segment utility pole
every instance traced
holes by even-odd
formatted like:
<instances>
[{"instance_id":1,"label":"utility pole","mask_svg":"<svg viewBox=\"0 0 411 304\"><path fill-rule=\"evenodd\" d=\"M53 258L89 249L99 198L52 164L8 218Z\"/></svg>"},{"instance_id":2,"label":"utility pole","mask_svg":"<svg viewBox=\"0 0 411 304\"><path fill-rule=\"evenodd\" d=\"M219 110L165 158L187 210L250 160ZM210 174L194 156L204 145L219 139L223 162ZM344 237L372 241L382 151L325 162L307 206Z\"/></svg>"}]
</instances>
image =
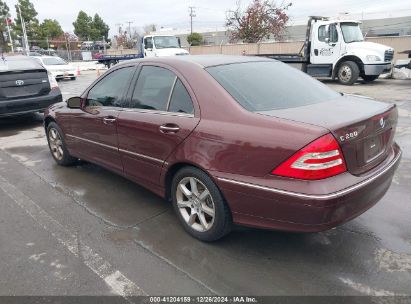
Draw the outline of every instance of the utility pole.
<instances>
[{"instance_id":1,"label":"utility pole","mask_svg":"<svg viewBox=\"0 0 411 304\"><path fill-rule=\"evenodd\" d=\"M195 12L195 7L190 6L189 8L190 14L189 13L190 19L190 32L192 35L193 31L193 17L196 17Z\"/></svg>"},{"instance_id":2,"label":"utility pole","mask_svg":"<svg viewBox=\"0 0 411 304\"><path fill-rule=\"evenodd\" d=\"M130 41L132 37L131 36L131 24L134 22L130 21L125 22L128 23L128 28L130 39Z\"/></svg>"}]
</instances>

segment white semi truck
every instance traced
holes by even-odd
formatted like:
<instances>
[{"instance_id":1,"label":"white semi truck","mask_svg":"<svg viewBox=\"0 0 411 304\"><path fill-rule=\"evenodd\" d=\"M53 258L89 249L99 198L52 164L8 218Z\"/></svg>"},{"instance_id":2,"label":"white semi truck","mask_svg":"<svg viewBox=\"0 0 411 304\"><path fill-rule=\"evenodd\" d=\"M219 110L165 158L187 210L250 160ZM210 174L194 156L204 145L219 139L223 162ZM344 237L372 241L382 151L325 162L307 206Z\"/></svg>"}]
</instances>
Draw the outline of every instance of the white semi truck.
<instances>
[{"instance_id":1,"label":"white semi truck","mask_svg":"<svg viewBox=\"0 0 411 304\"><path fill-rule=\"evenodd\" d=\"M305 42L299 54L260 54L257 56L264 56L279 60L293 65L299 68L313 77L330 77L333 79L337 78L341 84L352 85L360 77L366 82L373 81L378 78L380 74L391 71L394 53L394 49L384 45L365 41L360 26L361 22L354 20L347 20L331 19L324 17L310 17L307 28Z\"/></svg>"},{"instance_id":2,"label":"white semi truck","mask_svg":"<svg viewBox=\"0 0 411 304\"><path fill-rule=\"evenodd\" d=\"M181 47L179 38L171 35L155 35L146 35L142 37L139 49L135 49L135 52L124 54L122 50L118 51L120 53L118 54L111 52L111 54L96 54L99 56L95 56L99 63L105 64L108 68L112 65L116 64L121 61L139 58L152 57L161 57L181 55L187 55L190 53Z\"/></svg>"}]
</instances>

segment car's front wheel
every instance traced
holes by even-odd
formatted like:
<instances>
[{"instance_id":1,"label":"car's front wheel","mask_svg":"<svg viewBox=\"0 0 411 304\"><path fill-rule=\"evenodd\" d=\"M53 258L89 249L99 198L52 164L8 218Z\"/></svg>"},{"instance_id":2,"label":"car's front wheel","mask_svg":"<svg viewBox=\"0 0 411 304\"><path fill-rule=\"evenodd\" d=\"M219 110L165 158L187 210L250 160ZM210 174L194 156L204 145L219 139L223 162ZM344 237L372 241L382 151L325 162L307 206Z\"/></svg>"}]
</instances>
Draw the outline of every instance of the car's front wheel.
<instances>
[{"instance_id":1,"label":"car's front wheel","mask_svg":"<svg viewBox=\"0 0 411 304\"><path fill-rule=\"evenodd\" d=\"M337 74L339 82L342 84L347 85L351 85L355 83L358 79L360 72L358 65L355 62L351 61L346 61L341 64L338 69L338 74Z\"/></svg>"},{"instance_id":2,"label":"car's front wheel","mask_svg":"<svg viewBox=\"0 0 411 304\"><path fill-rule=\"evenodd\" d=\"M206 173L194 167L185 167L176 173L173 179L171 189L173 206L177 215L185 230L190 234L196 238L203 241L214 241L219 239L231 231L232 224L231 213L221 193L216 185Z\"/></svg>"},{"instance_id":3,"label":"car's front wheel","mask_svg":"<svg viewBox=\"0 0 411 304\"><path fill-rule=\"evenodd\" d=\"M68 151L64 140L63 133L59 126L55 122L51 122L47 127L47 138L50 151L52 155L56 162L60 165L67 166L72 165L76 163L77 159L71 156Z\"/></svg>"}]
</instances>

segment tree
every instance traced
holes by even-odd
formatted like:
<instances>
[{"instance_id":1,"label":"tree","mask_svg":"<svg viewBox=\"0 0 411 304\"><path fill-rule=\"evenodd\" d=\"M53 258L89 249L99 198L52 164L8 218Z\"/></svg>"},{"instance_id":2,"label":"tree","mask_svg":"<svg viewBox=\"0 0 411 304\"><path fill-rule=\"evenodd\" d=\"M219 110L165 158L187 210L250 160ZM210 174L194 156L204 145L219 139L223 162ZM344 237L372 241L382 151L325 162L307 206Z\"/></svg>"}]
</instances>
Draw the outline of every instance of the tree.
<instances>
[{"instance_id":1,"label":"tree","mask_svg":"<svg viewBox=\"0 0 411 304\"><path fill-rule=\"evenodd\" d=\"M74 33L82 40L89 40L98 41L103 40L103 36L106 41L108 40L109 27L98 14L95 14L93 18L83 11L80 11L75 22L73 22L74 29Z\"/></svg>"},{"instance_id":2,"label":"tree","mask_svg":"<svg viewBox=\"0 0 411 304\"><path fill-rule=\"evenodd\" d=\"M54 19L45 19L41 24L40 26L43 38L44 37L45 38L49 37L48 38L54 39L64 33L58 21Z\"/></svg>"},{"instance_id":3,"label":"tree","mask_svg":"<svg viewBox=\"0 0 411 304\"><path fill-rule=\"evenodd\" d=\"M152 32L156 32L156 25L154 24L150 24L146 25L143 27L144 33L145 34L150 34Z\"/></svg>"},{"instance_id":4,"label":"tree","mask_svg":"<svg viewBox=\"0 0 411 304\"><path fill-rule=\"evenodd\" d=\"M37 40L41 37L41 33L38 20L36 17L38 14L34 7L33 3L28 0L18 0L18 2L15 6L17 18L15 18L15 23L14 30L18 36L22 37L23 35L22 27L20 17L18 6L20 6L21 12L22 17L25 23L27 35L29 41L33 41Z\"/></svg>"},{"instance_id":5,"label":"tree","mask_svg":"<svg viewBox=\"0 0 411 304\"><path fill-rule=\"evenodd\" d=\"M81 10L79 13L75 22L73 22L74 29L74 33L82 40L90 40L91 38L92 20L93 22L92 17L88 16L85 12Z\"/></svg>"},{"instance_id":6,"label":"tree","mask_svg":"<svg viewBox=\"0 0 411 304\"><path fill-rule=\"evenodd\" d=\"M48 40L52 40L60 36L64 33L58 21L54 19L45 19L40 25L40 29L41 33L42 41L40 41L38 45L43 48L48 48L49 46L47 42Z\"/></svg>"},{"instance_id":7,"label":"tree","mask_svg":"<svg viewBox=\"0 0 411 304\"><path fill-rule=\"evenodd\" d=\"M226 26L230 34L230 41L236 41L241 40L247 43L256 43L272 35L277 39L281 40L285 26L289 19L287 12L292 3L284 4L277 6L272 0L253 0L244 12L243 12L238 2L236 10L226 17Z\"/></svg>"},{"instance_id":8,"label":"tree","mask_svg":"<svg viewBox=\"0 0 411 304\"><path fill-rule=\"evenodd\" d=\"M6 23L8 19L10 16L9 9L8 5L4 2L0 0L0 19L1 17L0 24L0 36L1 34L0 41L0 47L2 51L6 51L8 48L8 43L10 42L10 38L8 35L7 25Z\"/></svg>"},{"instance_id":9,"label":"tree","mask_svg":"<svg viewBox=\"0 0 411 304\"><path fill-rule=\"evenodd\" d=\"M203 41L203 39L202 35L196 32L194 32L187 36L187 41L190 45L191 46L196 46L200 45Z\"/></svg>"},{"instance_id":10,"label":"tree","mask_svg":"<svg viewBox=\"0 0 411 304\"><path fill-rule=\"evenodd\" d=\"M107 41L108 39L109 27L98 14L95 14L91 24L91 34L90 36L92 40L102 40L104 36L104 40Z\"/></svg>"}]
</instances>

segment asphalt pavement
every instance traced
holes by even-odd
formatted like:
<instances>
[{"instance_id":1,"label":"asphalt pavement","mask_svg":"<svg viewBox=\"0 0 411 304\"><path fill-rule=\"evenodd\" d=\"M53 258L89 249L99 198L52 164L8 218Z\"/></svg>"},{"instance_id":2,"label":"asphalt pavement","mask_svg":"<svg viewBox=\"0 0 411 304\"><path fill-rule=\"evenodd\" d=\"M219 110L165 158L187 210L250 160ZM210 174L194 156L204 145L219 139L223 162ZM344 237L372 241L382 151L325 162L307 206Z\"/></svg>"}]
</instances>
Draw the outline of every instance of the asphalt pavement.
<instances>
[{"instance_id":1,"label":"asphalt pavement","mask_svg":"<svg viewBox=\"0 0 411 304\"><path fill-rule=\"evenodd\" d=\"M378 296L411 295L411 80L381 80L369 84L357 84L348 88L329 81L323 81L335 90L369 96L398 105L400 115L396 139L404 151L403 158L389 191L377 205L359 217L342 226L322 233L300 234L261 230L237 227L230 235L215 243L203 243L192 238L183 231L169 203L137 185L98 166L86 163L73 167L58 167L49 153L40 115L0 119L0 295L119 295L125 297L136 295L370 295ZM79 95L96 77L96 71L83 72L77 80L59 82L64 97Z\"/></svg>"}]
</instances>

